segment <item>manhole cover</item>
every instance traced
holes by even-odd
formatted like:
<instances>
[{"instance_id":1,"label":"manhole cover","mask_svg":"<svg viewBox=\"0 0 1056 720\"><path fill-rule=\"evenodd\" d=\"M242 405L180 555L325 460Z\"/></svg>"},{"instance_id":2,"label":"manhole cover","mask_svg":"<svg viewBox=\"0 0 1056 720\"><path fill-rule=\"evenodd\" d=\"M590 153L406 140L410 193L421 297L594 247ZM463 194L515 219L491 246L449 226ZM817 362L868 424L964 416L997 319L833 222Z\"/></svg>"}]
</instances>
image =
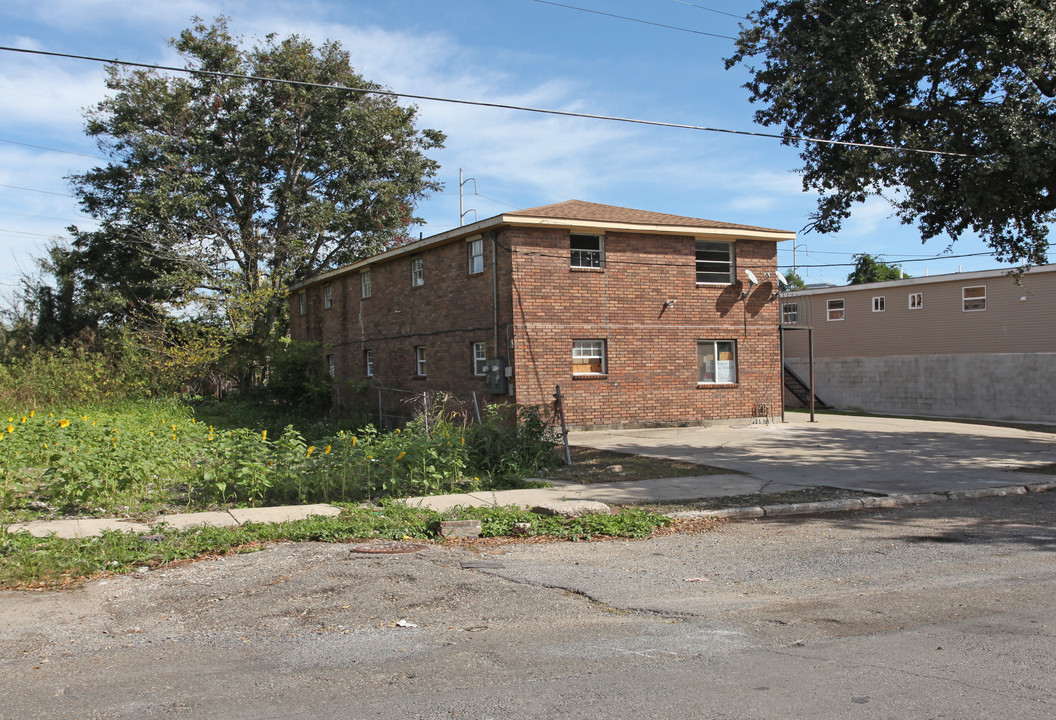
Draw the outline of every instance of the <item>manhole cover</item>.
<instances>
[{"instance_id":1,"label":"manhole cover","mask_svg":"<svg viewBox=\"0 0 1056 720\"><path fill-rule=\"evenodd\" d=\"M351 552L373 554L396 554L417 552L429 548L428 544L400 541L393 541L389 542L368 543L351 546Z\"/></svg>"}]
</instances>

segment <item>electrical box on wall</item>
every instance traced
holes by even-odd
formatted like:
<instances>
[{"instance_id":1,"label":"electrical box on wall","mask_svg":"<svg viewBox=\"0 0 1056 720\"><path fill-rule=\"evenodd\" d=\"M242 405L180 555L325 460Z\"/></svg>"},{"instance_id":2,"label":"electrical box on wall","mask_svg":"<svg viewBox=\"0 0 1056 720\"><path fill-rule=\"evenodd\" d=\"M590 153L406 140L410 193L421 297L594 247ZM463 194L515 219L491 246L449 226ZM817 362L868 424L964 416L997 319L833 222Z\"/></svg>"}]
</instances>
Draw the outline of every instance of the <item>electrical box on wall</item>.
<instances>
[{"instance_id":1,"label":"electrical box on wall","mask_svg":"<svg viewBox=\"0 0 1056 720\"><path fill-rule=\"evenodd\" d=\"M507 373L506 360L502 358L491 358L486 361L485 378L486 392L490 394L503 394L507 393Z\"/></svg>"}]
</instances>

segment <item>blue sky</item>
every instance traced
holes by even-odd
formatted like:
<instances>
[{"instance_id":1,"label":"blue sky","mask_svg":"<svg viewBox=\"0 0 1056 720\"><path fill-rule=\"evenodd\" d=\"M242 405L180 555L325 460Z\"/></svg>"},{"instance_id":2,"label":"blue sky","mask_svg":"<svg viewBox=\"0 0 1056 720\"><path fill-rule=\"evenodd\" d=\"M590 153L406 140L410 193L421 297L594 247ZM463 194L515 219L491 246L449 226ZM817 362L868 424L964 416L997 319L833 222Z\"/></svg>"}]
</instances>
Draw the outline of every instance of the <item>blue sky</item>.
<instances>
[{"instance_id":1,"label":"blue sky","mask_svg":"<svg viewBox=\"0 0 1056 720\"><path fill-rule=\"evenodd\" d=\"M738 19L721 13L743 16L759 3L722 0L567 0L566 4L696 31L678 31L528 0L240 0L159 2L155 0L5 0L0 11L0 45L173 65L183 64L166 43L197 15L208 19L222 13L231 17L231 30L251 41L272 32L342 42L362 75L395 91L751 131L766 130L754 124L742 67L726 72L722 59L732 53L732 41L700 34L737 35ZM418 101L421 124L447 133L446 148L435 154L446 189L418 207L426 237L459 225L459 168L476 183L466 183L467 222L518 209L574 199L798 231L796 258L806 281L843 283L850 268L819 266L849 262L851 254L864 251L891 260L987 252L986 244L967 236L950 248L948 238L921 243L916 231L895 221L886 202L877 199L860 206L838 236L802 232L815 201L801 190L798 153L774 140ZM52 238L62 238L69 224L92 228L92 220L82 215L63 178L100 163L97 148L83 133L83 111L104 97L102 64L0 52L0 295L7 295ZM914 276L1000 267L991 256L907 262L904 269ZM792 242L778 245L781 268L792 265Z\"/></svg>"}]
</instances>

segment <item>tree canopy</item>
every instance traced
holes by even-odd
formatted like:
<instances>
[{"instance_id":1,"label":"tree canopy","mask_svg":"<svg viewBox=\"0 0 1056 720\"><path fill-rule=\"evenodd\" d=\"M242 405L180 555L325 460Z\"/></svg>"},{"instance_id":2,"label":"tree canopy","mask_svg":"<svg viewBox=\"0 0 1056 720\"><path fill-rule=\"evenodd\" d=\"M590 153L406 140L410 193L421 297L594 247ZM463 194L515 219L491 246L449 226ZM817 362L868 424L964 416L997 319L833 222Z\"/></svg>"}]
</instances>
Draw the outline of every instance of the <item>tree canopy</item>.
<instances>
[{"instance_id":1,"label":"tree canopy","mask_svg":"<svg viewBox=\"0 0 1056 720\"><path fill-rule=\"evenodd\" d=\"M852 258L855 262L854 270L846 277L850 284L857 284L895 280L910 276L906 274L898 267L889 265L867 253L855 254Z\"/></svg>"},{"instance_id":2,"label":"tree canopy","mask_svg":"<svg viewBox=\"0 0 1056 720\"><path fill-rule=\"evenodd\" d=\"M809 227L824 233L836 231L855 205L874 195L887 198L904 224L917 224L924 240L946 233L955 240L969 230L979 234L1002 260L1035 264L1046 262L1048 227L1056 218L1056 7L1051 0L974 0L970 3L934 0L765 0L743 29L726 68L743 63L752 75L747 87L753 102L764 104L754 115L758 123L781 126L785 134L839 141L932 150L951 154L931 154L809 142L802 144L804 188L822 193Z\"/></svg>"},{"instance_id":3,"label":"tree canopy","mask_svg":"<svg viewBox=\"0 0 1056 720\"><path fill-rule=\"evenodd\" d=\"M793 290L802 289L806 288L806 284L800 275L796 271L791 268L787 268L784 272L787 282L786 289Z\"/></svg>"},{"instance_id":4,"label":"tree canopy","mask_svg":"<svg viewBox=\"0 0 1056 720\"><path fill-rule=\"evenodd\" d=\"M74 244L64 252L69 272L78 274L82 292L103 299L100 312L144 314L172 312L196 314L224 332L239 353L259 353L265 341L284 329L286 290L293 281L406 242L415 204L441 185L434 180L438 166L425 152L442 147L443 133L416 129L416 110L369 91L381 89L352 70L347 52L335 41L318 46L296 35L279 41L273 34L251 48L229 33L225 17L208 24L199 19L170 42L193 70L364 89L356 91L199 73L167 74L152 70L107 68L109 96L88 112L86 131L113 160L70 180L83 206L101 224L98 230L84 233L73 227Z\"/></svg>"}]
</instances>

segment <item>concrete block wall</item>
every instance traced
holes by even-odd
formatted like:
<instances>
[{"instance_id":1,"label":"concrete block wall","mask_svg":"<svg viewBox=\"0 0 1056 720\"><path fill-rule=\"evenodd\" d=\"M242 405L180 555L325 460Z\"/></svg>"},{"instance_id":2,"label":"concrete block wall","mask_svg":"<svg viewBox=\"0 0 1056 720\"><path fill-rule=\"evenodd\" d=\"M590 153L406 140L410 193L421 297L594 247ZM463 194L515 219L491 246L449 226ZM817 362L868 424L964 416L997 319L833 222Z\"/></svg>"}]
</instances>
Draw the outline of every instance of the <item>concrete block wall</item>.
<instances>
[{"instance_id":1,"label":"concrete block wall","mask_svg":"<svg viewBox=\"0 0 1056 720\"><path fill-rule=\"evenodd\" d=\"M815 374L818 396L836 408L842 410L909 415L974 418L1031 422L1056 422L1056 353L1009 353L1005 354L942 355L815 359ZM800 377L807 377L808 363L806 358L792 357L785 360Z\"/></svg>"}]
</instances>

